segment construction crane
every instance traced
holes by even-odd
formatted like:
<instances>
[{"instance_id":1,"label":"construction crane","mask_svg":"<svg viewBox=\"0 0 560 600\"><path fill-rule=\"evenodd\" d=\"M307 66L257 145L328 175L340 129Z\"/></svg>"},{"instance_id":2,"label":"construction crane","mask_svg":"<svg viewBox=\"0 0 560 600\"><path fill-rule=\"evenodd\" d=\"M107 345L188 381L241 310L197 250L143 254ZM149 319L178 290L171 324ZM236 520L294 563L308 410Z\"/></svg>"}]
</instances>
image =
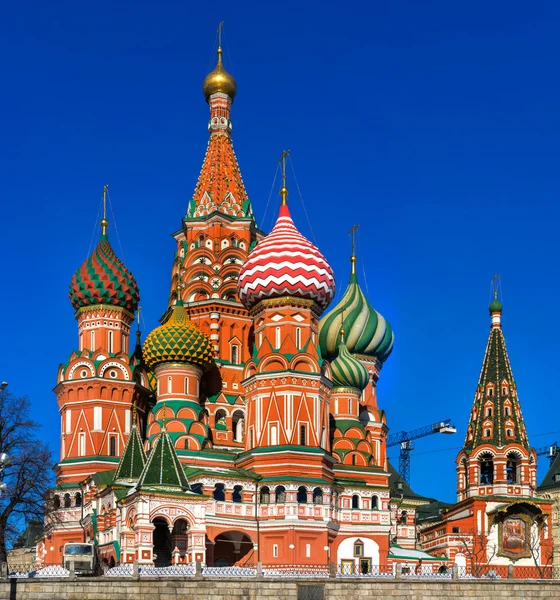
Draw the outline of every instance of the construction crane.
<instances>
[{"instance_id":1,"label":"construction crane","mask_svg":"<svg viewBox=\"0 0 560 600\"><path fill-rule=\"evenodd\" d=\"M560 453L560 447L557 442L551 443L553 444L536 449L537 455L542 456L548 456L551 465L558 453Z\"/></svg>"},{"instance_id":2,"label":"construction crane","mask_svg":"<svg viewBox=\"0 0 560 600\"><path fill-rule=\"evenodd\" d=\"M410 452L415 448L412 444L412 440L438 433L447 434L455 434L457 430L455 426L452 424L450 419L436 422L430 425L416 429L410 432L402 431L389 435L387 439L387 447L400 445L399 466L399 471L402 477L407 484L410 482Z\"/></svg>"}]
</instances>

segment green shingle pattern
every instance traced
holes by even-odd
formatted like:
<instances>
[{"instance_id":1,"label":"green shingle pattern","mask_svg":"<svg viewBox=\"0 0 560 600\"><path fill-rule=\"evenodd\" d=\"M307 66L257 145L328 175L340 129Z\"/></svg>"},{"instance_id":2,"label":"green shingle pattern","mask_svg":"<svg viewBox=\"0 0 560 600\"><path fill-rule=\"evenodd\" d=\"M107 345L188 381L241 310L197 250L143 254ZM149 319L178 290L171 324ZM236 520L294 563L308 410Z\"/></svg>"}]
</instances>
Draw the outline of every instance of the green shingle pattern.
<instances>
[{"instance_id":1,"label":"green shingle pattern","mask_svg":"<svg viewBox=\"0 0 560 600\"><path fill-rule=\"evenodd\" d=\"M142 441L136 424L134 424L131 429L130 435L126 446L115 474L114 481L117 483L137 481L139 478L145 466L147 460Z\"/></svg>"},{"instance_id":2,"label":"green shingle pattern","mask_svg":"<svg viewBox=\"0 0 560 600\"><path fill-rule=\"evenodd\" d=\"M137 488L162 488L167 490L184 491L189 490L189 485L183 469L174 448L173 443L165 429L164 429L157 438L153 447L149 455L145 466L138 481Z\"/></svg>"},{"instance_id":3,"label":"green shingle pattern","mask_svg":"<svg viewBox=\"0 0 560 600\"><path fill-rule=\"evenodd\" d=\"M468 430L465 441L464 448L468 453L481 444L487 443L502 448L511 443L518 443L526 448L530 449L520 405L503 333L501 327L491 328L488 340L474 400L474 406L477 419L469 424L473 431L473 436L470 441ZM513 437L506 437L506 421L513 423ZM492 424L492 436L487 438L484 434L486 429L490 429L483 424L489 420ZM492 416L488 418L485 404L489 401L493 402ZM504 405L505 400L510 400L511 406L510 414L506 416ZM493 395L489 396L487 392L489 384L493 384ZM505 395L502 388L502 382L507 382Z\"/></svg>"},{"instance_id":4,"label":"green shingle pattern","mask_svg":"<svg viewBox=\"0 0 560 600\"><path fill-rule=\"evenodd\" d=\"M165 324L155 329L147 336L143 350L144 361L151 368L160 363L167 362L187 362L201 367L206 370L213 365L213 352L209 337L189 319L182 301L178 301L174 306L170 317Z\"/></svg>"}]
</instances>

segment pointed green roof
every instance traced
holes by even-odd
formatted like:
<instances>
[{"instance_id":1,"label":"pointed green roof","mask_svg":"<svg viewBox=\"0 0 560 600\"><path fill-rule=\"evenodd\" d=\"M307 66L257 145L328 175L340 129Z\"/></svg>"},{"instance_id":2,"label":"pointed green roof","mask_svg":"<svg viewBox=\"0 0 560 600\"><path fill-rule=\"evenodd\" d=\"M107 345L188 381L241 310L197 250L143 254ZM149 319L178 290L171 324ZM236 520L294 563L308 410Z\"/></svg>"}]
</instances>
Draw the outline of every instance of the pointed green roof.
<instances>
[{"instance_id":1,"label":"pointed green roof","mask_svg":"<svg viewBox=\"0 0 560 600\"><path fill-rule=\"evenodd\" d=\"M137 488L161 488L173 491L187 491L190 487L172 442L165 428L164 428L156 440L138 482Z\"/></svg>"},{"instance_id":2,"label":"pointed green roof","mask_svg":"<svg viewBox=\"0 0 560 600\"><path fill-rule=\"evenodd\" d=\"M538 488L539 492L544 490L545 491L551 488L560 488L560 453L557 453L552 463L543 480Z\"/></svg>"},{"instance_id":3,"label":"pointed green roof","mask_svg":"<svg viewBox=\"0 0 560 600\"><path fill-rule=\"evenodd\" d=\"M134 423L131 430L130 435L125 448L117 469L115 473L114 482L117 483L136 482L139 478L145 466L147 460L144 448L136 423Z\"/></svg>"},{"instance_id":4,"label":"pointed green roof","mask_svg":"<svg viewBox=\"0 0 560 600\"><path fill-rule=\"evenodd\" d=\"M465 442L464 448L468 453L481 444L491 444L501 449L510 443L517 443L530 450L529 443L518 397L515 383L500 320L493 320L487 344L474 401L473 408ZM485 430L491 429L491 437L485 436ZM507 435L508 428L512 432L512 436ZM469 440L469 431L472 431L472 439Z\"/></svg>"}]
</instances>

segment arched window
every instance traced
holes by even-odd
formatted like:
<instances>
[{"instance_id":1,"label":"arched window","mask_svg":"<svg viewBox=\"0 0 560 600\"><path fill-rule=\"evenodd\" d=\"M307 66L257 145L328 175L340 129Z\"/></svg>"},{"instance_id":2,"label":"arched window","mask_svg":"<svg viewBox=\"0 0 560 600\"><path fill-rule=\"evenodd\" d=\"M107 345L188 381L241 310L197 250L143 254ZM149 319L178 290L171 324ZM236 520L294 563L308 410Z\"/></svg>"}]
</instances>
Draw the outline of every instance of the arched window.
<instances>
[{"instance_id":1,"label":"arched window","mask_svg":"<svg viewBox=\"0 0 560 600\"><path fill-rule=\"evenodd\" d=\"M70 508L71 506L71 498L69 494L67 492L64 496L64 508Z\"/></svg>"},{"instance_id":2,"label":"arched window","mask_svg":"<svg viewBox=\"0 0 560 600\"><path fill-rule=\"evenodd\" d=\"M371 506L372 510L378 510L379 506L379 501L377 496L372 496L371 502Z\"/></svg>"},{"instance_id":3,"label":"arched window","mask_svg":"<svg viewBox=\"0 0 560 600\"><path fill-rule=\"evenodd\" d=\"M355 493L352 497L352 508L355 509L359 509L360 507L360 499L358 495L356 494Z\"/></svg>"},{"instance_id":4,"label":"arched window","mask_svg":"<svg viewBox=\"0 0 560 600\"><path fill-rule=\"evenodd\" d=\"M234 436L234 442L243 442L244 428L245 423L244 420L244 414L241 410L237 410L233 413L232 420L232 425Z\"/></svg>"},{"instance_id":5,"label":"arched window","mask_svg":"<svg viewBox=\"0 0 560 600\"><path fill-rule=\"evenodd\" d=\"M407 511L403 510L400 515L399 520L398 518L398 523L402 525L406 525L407 523L407 515L408 517Z\"/></svg>"},{"instance_id":6,"label":"arched window","mask_svg":"<svg viewBox=\"0 0 560 600\"><path fill-rule=\"evenodd\" d=\"M114 332L110 331L108 333L108 350L111 354L113 351L113 333Z\"/></svg>"},{"instance_id":7,"label":"arched window","mask_svg":"<svg viewBox=\"0 0 560 600\"><path fill-rule=\"evenodd\" d=\"M356 456L354 453L351 457L351 463L354 467L356 464Z\"/></svg>"},{"instance_id":8,"label":"arched window","mask_svg":"<svg viewBox=\"0 0 560 600\"><path fill-rule=\"evenodd\" d=\"M519 456L514 453L508 453L507 458L506 467L507 483L511 484L515 484L519 483Z\"/></svg>"},{"instance_id":9,"label":"arched window","mask_svg":"<svg viewBox=\"0 0 560 600\"><path fill-rule=\"evenodd\" d=\"M233 502L241 503L242 501L242 489L243 489L241 485L236 485L233 490L232 499Z\"/></svg>"},{"instance_id":10,"label":"arched window","mask_svg":"<svg viewBox=\"0 0 560 600\"><path fill-rule=\"evenodd\" d=\"M189 448L189 439L187 438L185 438L184 443L184 449L188 450Z\"/></svg>"},{"instance_id":11,"label":"arched window","mask_svg":"<svg viewBox=\"0 0 560 600\"><path fill-rule=\"evenodd\" d=\"M169 394L172 393L172 378L170 375L168 378L167 391Z\"/></svg>"},{"instance_id":12,"label":"arched window","mask_svg":"<svg viewBox=\"0 0 560 600\"><path fill-rule=\"evenodd\" d=\"M307 445L307 430L305 425L301 425L300 428L300 445L304 446Z\"/></svg>"},{"instance_id":13,"label":"arched window","mask_svg":"<svg viewBox=\"0 0 560 600\"><path fill-rule=\"evenodd\" d=\"M216 411L215 416L215 427L216 429L225 430L227 429L227 414L225 410L221 409L220 409Z\"/></svg>"},{"instance_id":14,"label":"arched window","mask_svg":"<svg viewBox=\"0 0 560 600\"><path fill-rule=\"evenodd\" d=\"M303 504L307 503L307 490L305 486L301 486L298 488L297 497L297 502L301 504Z\"/></svg>"},{"instance_id":15,"label":"arched window","mask_svg":"<svg viewBox=\"0 0 560 600\"><path fill-rule=\"evenodd\" d=\"M188 378L185 378L184 381L184 394L187 395L189 394L189 382Z\"/></svg>"},{"instance_id":16,"label":"arched window","mask_svg":"<svg viewBox=\"0 0 560 600\"><path fill-rule=\"evenodd\" d=\"M200 246L201 248L204 244L204 235L200 235L198 241L199 248Z\"/></svg>"},{"instance_id":17,"label":"arched window","mask_svg":"<svg viewBox=\"0 0 560 600\"><path fill-rule=\"evenodd\" d=\"M275 491L276 503L277 503L281 504L286 502L286 491L284 487L285 486L277 486Z\"/></svg>"},{"instance_id":18,"label":"arched window","mask_svg":"<svg viewBox=\"0 0 560 600\"><path fill-rule=\"evenodd\" d=\"M313 503L316 504L323 504L323 493L321 488L317 487L313 490Z\"/></svg>"},{"instance_id":19,"label":"arched window","mask_svg":"<svg viewBox=\"0 0 560 600\"><path fill-rule=\"evenodd\" d=\"M224 501L225 499L225 494L224 490L225 486L221 483L217 483L214 488L213 495L214 499L218 501Z\"/></svg>"},{"instance_id":20,"label":"arched window","mask_svg":"<svg viewBox=\"0 0 560 600\"><path fill-rule=\"evenodd\" d=\"M90 338L91 350L95 350L95 332L93 329L90 333Z\"/></svg>"},{"instance_id":21,"label":"arched window","mask_svg":"<svg viewBox=\"0 0 560 600\"><path fill-rule=\"evenodd\" d=\"M301 329L302 328L298 327L296 329L296 345L297 349L300 349L301 347Z\"/></svg>"},{"instance_id":22,"label":"arched window","mask_svg":"<svg viewBox=\"0 0 560 600\"><path fill-rule=\"evenodd\" d=\"M510 408L509 406L505 406L504 408L504 412L505 416L510 416Z\"/></svg>"},{"instance_id":23,"label":"arched window","mask_svg":"<svg viewBox=\"0 0 560 600\"><path fill-rule=\"evenodd\" d=\"M487 407L486 410L486 417L492 417L492 407Z\"/></svg>"},{"instance_id":24,"label":"arched window","mask_svg":"<svg viewBox=\"0 0 560 600\"><path fill-rule=\"evenodd\" d=\"M202 494L203 492L203 487L201 483L190 484L191 491L196 494Z\"/></svg>"},{"instance_id":25,"label":"arched window","mask_svg":"<svg viewBox=\"0 0 560 600\"><path fill-rule=\"evenodd\" d=\"M275 334L275 345L276 349L279 349L281 345L281 329L280 327L276 327Z\"/></svg>"},{"instance_id":26,"label":"arched window","mask_svg":"<svg viewBox=\"0 0 560 600\"><path fill-rule=\"evenodd\" d=\"M58 495L54 495L53 500L53 508L56 510L60 508L61 504L60 498Z\"/></svg>"},{"instance_id":27,"label":"arched window","mask_svg":"<svg viewBox=\"0 0 560 600\"><path fill-rule=\"evenodd\" d=\"M113 457L117 455L117 437L115 436L110 436L109 439L109 455Z\"/></svg>"},{"instance_id":28,"label":"arched window","mask_svg":"<svg viewBox=\"0 0 560 600\"><path fill-rule=\"evenodd\" d=\"M364 554L364 545L362 541L361 540L357 540L354 545L354 556L358 557L362 557Z\"/></svg>"},{"instance_id":29,"label":"arched window","mask_svg":"<svg viewBox=\"0 0 560 600\"><path fill-rule=\"evenodd\" d=\"M239 346L235 344L231 346L231 362L234 366L239 364Z\"/></svg>"},{"instance_id":30,"label":"arched window","mask_svg":"<svg viewBox=\"0 0 560 600\"><path fill-rule=\"evenodd\" d=\"M481 454L479 458L480 464L480 483L484 485L489 485L493 484L494 474L493 454L486 452Z\"/></svg>"},{"instance_id":31,"label":"arched window","mask_svg":"<svg viewBox=\"0 0 560 600\"><path fill-rule=\"evenodd\" d=\"M75 506L77 507L81 507L82 503L82 497L80 492L77 492L75 496Z\"/></svg>"},{"instance_id":32,"label":"arched window","mask_svg":"<svg viewBox=\"0 0 560 600\"><path fill-rule=\"evenodd\" d=\"M270 501L270 491L267 485L260 488L260 503L263 504L268 504Z\"/></svg>"}]
</instances>

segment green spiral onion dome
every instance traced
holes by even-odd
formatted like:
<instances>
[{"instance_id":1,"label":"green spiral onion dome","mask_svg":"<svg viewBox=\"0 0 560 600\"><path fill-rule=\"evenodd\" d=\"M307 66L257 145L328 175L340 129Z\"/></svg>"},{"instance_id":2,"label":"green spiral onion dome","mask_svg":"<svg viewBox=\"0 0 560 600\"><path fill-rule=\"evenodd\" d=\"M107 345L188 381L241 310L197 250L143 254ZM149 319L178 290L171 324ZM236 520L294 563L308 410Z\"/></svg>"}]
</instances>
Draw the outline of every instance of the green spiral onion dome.
<instances>
[{"instance_id":1,"label":"green spiral onion dome","mask_svg":"<svg viewBox=\"0 0 560 600\"><path fill-rule=\"evenodd\" d=\"M346 347L350 353L378 359L382 363L388 358L393 348L394 336L391 326L369 303L362 291L358 283L355 271L355 257L352 257L352 271L349 284L340 301L333 309L320 320L319 341L323 357L330 360L336 357L338 346L341 340L340 333L343 326L346 332Z\"/></svg>"},{"instance_id":2,"label":"green spiral onion dome","mask_svg":"<svg viewBox=\"0 0 560 600\"><path fill-rule=\"evenodd\" d=\"M213 363L213 353L210 341L207 335L198 328L188 317L181 299L174 306L171 316L165 324L155 329L147 336L143 349L143 354L146 364L151 368L160 363L167 362L187 362L199 366L205 370L211 367Z\"/></svg>"},{"instance_id":3,"label":"green spiral onion dome","mask_svg":"<svg viewBox=\"0 0 560 600\"><path fill-rule=\"evenodd\" d=\"M112 305L124 308L134 313L138 306L140 298L137 284L132 274L115 254L106 234L103 234L93 253L81 266L74 275L70 284L69 296L72 304L76 310L83 307L99 304Z\"/></svg>"},{"instance_id":4,"label":"green spiral onion dome","mask_svg":"<svg viewBox=\"0 0 560 600\"><path fill-rule=\"evenodd\" d=\"M331 363L331 379L336 387L349 387L356 388L363 391L367 386L369 381L369 375L367 370L363 364L357 359L352 356L344 343L340 343L338 347L338 355Z\"/></svg>"},{"instance_id":5,"label":"green spiral onion dome","mask_svg":"<svg viewBox=\"0 0 560 600\"><path fill-rule=\"evenodd\" d=\"M492 303L491 303L489 307L489 311L490 313L497 312L502 312L503 308L503 306L501 302L495 297Z\"/></svg>"}]
</instances>

